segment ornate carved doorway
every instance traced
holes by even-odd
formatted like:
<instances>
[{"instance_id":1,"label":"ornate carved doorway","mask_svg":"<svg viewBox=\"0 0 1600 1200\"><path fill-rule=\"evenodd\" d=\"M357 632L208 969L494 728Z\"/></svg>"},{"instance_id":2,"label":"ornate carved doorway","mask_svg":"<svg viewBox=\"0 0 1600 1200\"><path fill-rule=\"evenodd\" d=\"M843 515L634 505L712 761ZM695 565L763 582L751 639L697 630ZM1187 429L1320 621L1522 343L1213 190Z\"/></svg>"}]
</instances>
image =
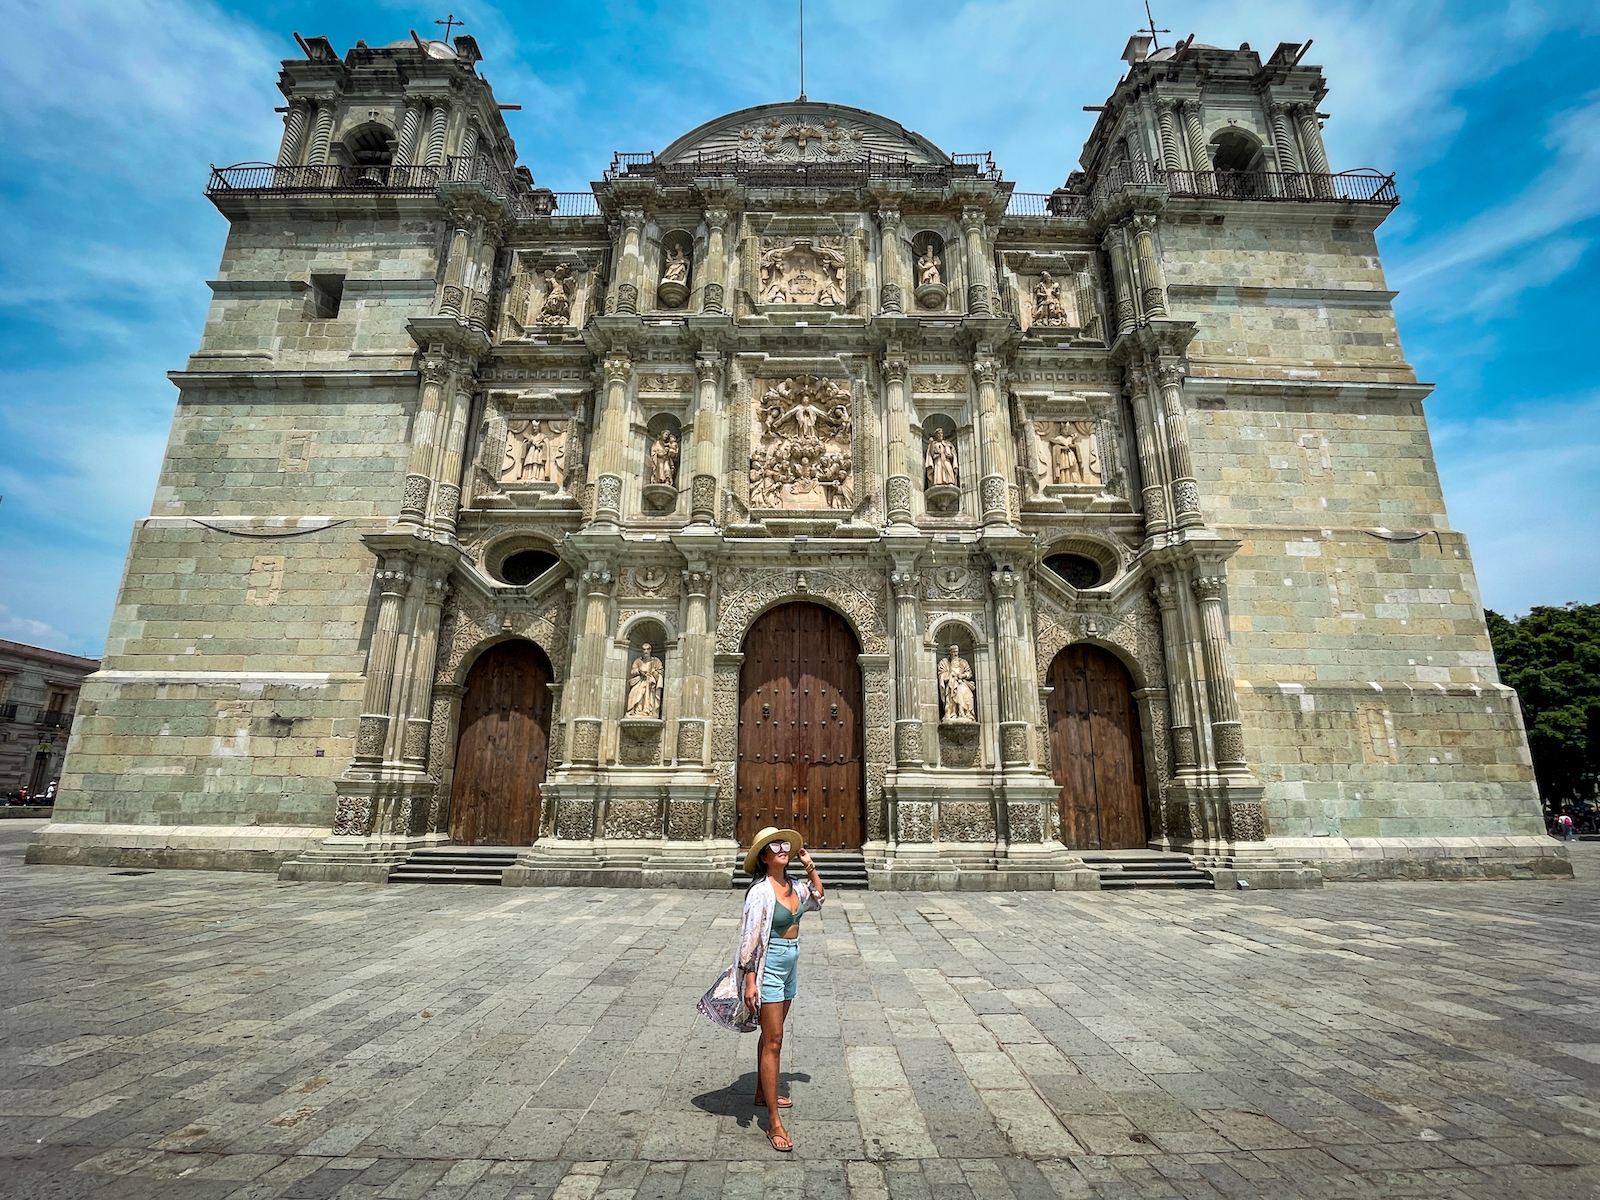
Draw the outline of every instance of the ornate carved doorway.
<instances>
[{"instance_id":1,"label":"ornate carved doorway","mask_svg":"<svg viewBox=\"0 0 1600 1200\"><path fill-rule=\"evenodd\" d=\"M843 617L815 603L789 603L767 611L752 626L745 638L738 739L736 837L746 846L763 826L796 827L810 848L853 849L861 846L864 815L859 642Z\"/></svg>"},{"instance_id":2,"label":"ornate carved doorway","mask_svg":"<svg viewBox=\"0 0 1600 1200\"><path fill-rule=\"evenodd\" d=\"M450 809L449 832L453 843L465 845L530 845L538 832L540 786L545 779L552 699L549 689L552 668L543 650L531 642L518 640L495 646L480 657L468 675L462 703Z\"/></svg>"},{"instance_id":3,"label":"ornate carved doorway","mask_svg":"<svg viewBox=\"0 0 1600 1200\"><path fill-rule=\"evenodd\" d=\"M1131 676L1121 662L1107 650L1080 643L1063 649L1052 663L1048 677L1051 750L1056 781L1061 785L1062 840L1071 848L1104 850L1145 848L1148 841L1145 776L1139 720Z\"/></svg>"}]
</instances>

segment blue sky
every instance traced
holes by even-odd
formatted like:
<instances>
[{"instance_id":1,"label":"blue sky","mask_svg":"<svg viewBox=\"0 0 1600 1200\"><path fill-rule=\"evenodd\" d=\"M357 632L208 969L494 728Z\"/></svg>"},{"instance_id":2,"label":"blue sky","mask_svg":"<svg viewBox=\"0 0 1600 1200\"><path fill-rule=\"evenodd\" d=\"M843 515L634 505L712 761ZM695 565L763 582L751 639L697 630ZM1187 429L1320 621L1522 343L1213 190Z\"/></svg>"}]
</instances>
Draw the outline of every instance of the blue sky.
<instances>
[{"instance_id":1,"label":"blue sky","mask_svg":"<svg viewBox=\"0 0 1600 1200\"><path fill-rule=\"evenodd\" d=\"M176 393L164 377L196 346L226 225L201 195L208 165L272 158L279 136L277 60L297 53L291 32L327 35L341 52L360 37L375 45L433 29L442 11L402 3L213 3L208 0L0 0L0 19L23 47L0 75L0 279L0 637L99 655L133 520L148 511ZM1592 3L1502 4L1250 0L1163 3L1156 15L1179 35L1269 52L1279 41L1315 40L1307 60L1324 66L1330 83L1326 137L1334 169L1370 166L1397 172L1404 202L1379 234L1408 358L1438 389L1427 407L1453 524L1470 537L1485 603L1503 612L1600 598L1600 375L1593 333L1600 232L1600 11ZM807 94L885 113L952 152L991 150L1018 190L1048 191L1072 169L1093 115L1120 75L1119 50L1144 13L1138 2L1071 3L1065 0L813 0L807 7ZM525 165L554 190L584 190L617 151L657 149L713 115L795 95L795 0L459 3L500 100L525 106L506 116Z\"/></svg>"}]
</instances>

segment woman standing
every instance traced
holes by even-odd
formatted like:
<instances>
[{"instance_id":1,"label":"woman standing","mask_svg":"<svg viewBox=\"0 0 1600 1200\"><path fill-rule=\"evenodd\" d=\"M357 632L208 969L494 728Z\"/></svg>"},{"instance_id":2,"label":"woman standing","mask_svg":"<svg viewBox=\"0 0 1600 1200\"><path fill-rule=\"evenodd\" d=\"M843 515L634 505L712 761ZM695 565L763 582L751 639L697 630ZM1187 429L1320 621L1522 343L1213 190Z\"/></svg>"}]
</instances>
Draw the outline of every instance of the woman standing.
<instances>
[{"instance_id":1,"label":"woman standing","mask_svg":"<svg viewBox=\"0 0 1600 1200\"><path fill-rule=\"evenodd\" d=\"M753 879L746 896L736 961L701 999L697 1010L719 1025L744 1033L759 1028L756 1106L769 1109L767 1137L775 1149L786 1153L794 1148L778 1113L793 1103L779 1094L778 1082L784 1023L798 986L799 922L803 912L821 907L825 893L814 864L796 830L767 827L758 834L746 856L744 866ZM791 858L797 855L808 877L791 883L786 872Z\"/></svg>"}]
</instances>

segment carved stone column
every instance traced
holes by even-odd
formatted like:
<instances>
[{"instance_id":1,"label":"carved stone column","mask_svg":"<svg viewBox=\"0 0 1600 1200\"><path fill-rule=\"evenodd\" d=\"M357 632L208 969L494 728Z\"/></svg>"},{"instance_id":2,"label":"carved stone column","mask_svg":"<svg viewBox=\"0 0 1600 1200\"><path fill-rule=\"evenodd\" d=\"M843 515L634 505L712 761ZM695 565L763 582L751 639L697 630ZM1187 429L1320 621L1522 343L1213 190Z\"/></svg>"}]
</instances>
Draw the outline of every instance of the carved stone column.
<instances>
[{"instance_id":1,"label":"carved stone column","mask_svg":"<svg viewBox=\"0 0 1600 1200\"><path fill-rule=\"evenodd\" d=\"M1315 174L1329 174L1330 169L1314 105L1299 105L1294 109L1301 142L1305 152L1305 170Z\"/></svg>"},{"instance_id":2,"label":"carved stone column","mask_svg":"<svg viewBox=\"0 0 1600 1200\"><path fill-rule=\"evenodd\" d=\"M292 100L285 118L284 133L276 164L281 167L290 167L298 164L304 144L309 122L309 103L302 99Z\"/></svg>"},{"instance_id":3,"label":"carved stone column","mask_svg":"<svg viewBox=\"0 0 1600 1200\"><path fill-rule=\"evenodd\" d=\"M1168 732L1174 774L1178 779L1193 778L1198 765L1195 737L1195 715L1191 697L1192 673L1185 669L1181 621L1177 609L1179 596L1175 584L1164 580L1153 587L1151 592L1160 612L1164 660L1167 674L1169 715Z\"/></svg>"},{"instance_id":4,"label":"carved stone column","mask_svg":"<svg viewBox=\"0 0 1600 1200\"><path fill-rule=\"evenodd\" d=\"M420 403L412 425L411 447L401 509L401 518L420 525L426 518L430 493L430 477L434 456L436 429L447 385L454 391L453 372L437 360L428 360L423 364Z\"/></svg>"},{"instance_id":5,"label":"carved stone column","mask_svg":"<svg viewBox=\"0 0 1600 1200\"><path fill-rule=\"evenodd\" d=\"M1142 291L1143 308L1146 318L1166 317L1167 313L1166 283L1153 240L1153 231L1156 219L1153 215L1141 214L1133 218L1134 239Z\"/></svg>"},{"instance_id":6,"label":"carved stone column","mask_svg":"<svg viewBox=\"0 0 1600 1200\"><path fill-rule=\"evenodd\" d=\"M331 103L325 102L317 102L315 120L312 132L307 158L308 165L324 165L328 162L334 119Z\"/></svg>"},{"instance_id":7,"label":"carved stone column","mask_svg":"<svg viewBox=\"0 0 1600 1200\"><path fill-rule=\"evenodd\" d=\"M388 556L382 560L376 576L380 590L378 614L368 652L362 708L354 757L356 763L376 766L383 761L390 719L390 704L402 609L415 568L401 556Z\"/></svg>"},{"instance_id":8,"label":"carved stone column","mask_svg":"<svg viewBox=\"0 0 1600 1200\"><path fill-rule=\"evenodd\" d=\"M1184 126L1191 169L1198 173L1210 173L1214 168L1205 140L1201 119L1201 104L1195 100L1184 100L1181 104L1181 113ZM1196 177L1196 191L1211 191L1211 182L1208 177Z\"/></svg>"},{"instance_id":9,"label":"carved stone column","mask_svg":"<svg viewBox=\"0 0 1600 1200\"><path fill-rule=\"evenodd\" d=\"M966 242L966 262L968 278L968 298L967 311L970 316L987 317L992 315L989 265L986 250L984 211L970 208L963 211L961 222Z\"/></svg>"},{"instance_id":10,"label":"carved stone column","mask_svg":"<svg viewBox=\"0 0 1600 1200\"><path fill-rule=\"evenodd\" d=\"M582 624L574 650L571 674L563 698L565 708L569 703L573 714L567 759L578 766L595 766L599 762L602 722L601 704L606 652L610 629L610 599L614 578L609 564L597 561L580 576L579 586L584 595Z\"/></svg>"},{"instance_id":11,"label":"carved stone column","mask_svg":"<svg viewBox=\"0 0 1600 1200\"><path fill-rule=\"evenodd\" d=\"M686 600L686 620L682 642L683 682L681 715L677 726L676 759L679 765L704 765L708 726L711 716L711 695L714 647L714 636L709 633L709 599L712 577L708 569L682 571L683 584Z\"/></svg>"},{"instance_id":12,"label":"carved stone column","mask_svg":"<svg viewBox=\"0 0 1600 1200\"><path fill-rule=\"evenodd\" d=\"M1089 269L1083 269L1076 272L1074 278L1079 318L1084 336L1096 340L1105 340L1104 332L1093 275Z\"/></svg>"},{"instance_id":13,"label":"carved stone column","mask_svg":"<svg viewBox=\"0 0 1600 1200\"><path fill-rule=\"evenodd\" d=\"M903 358L884 359L882 366L887 394L888 438L886 500L890 521L895 524L910 524L912 520L912 497L915 455L912 450L906 391L908 367Z\"/></svg>"},{"instance_id":14,"label":"carved stone column","mask_svg":"<svg viewBox=\"0 0 1600 1200\"><path fill-rule=\"evenodd\" d=\"M1157 104L1159 132L1163 165L1169 172L1181 169L1182 165L1175 114L1176 102L1170 99L1160 99Z\"/></svg>"},{"instance_id":15,"label":"carved stone column","mask_svg":"<svg viewBox=\"0 0 1600 1200\"><path fill-rule=\"evenodd\" d=\"M412 165L415 160L419 136L421 131L423 106L420 101L407 100L405 106L397 141L397 145L393 161L396 166Z\"/></svg>"},{"instance_id":16,"label":"carved stone column","mask_svg":"<svg viewBox=\"0 0 1600 1200\"><path fill-rule=\"evenodd\" d=\"M1269 113L1279 172L1290 173L1298 173L1301 169L1288 107L1283 103L1274 101L1269 106Z\"/></svg>"},{"instance_id":17,"label":"carved stone column","mask_svg":"<svg viewBox=\"0 0 1600 1200\"><path fill-rule=\"evenodd\" d=\"M1128 394L1134 415L1136 444L1142 479L1142 495L1147 536L1154 536L1165 532L1170 526L1165 480L1166 472L1160 442L1160 422L1152 407L1148 385L1148 373L1141 364L1132 364L1127 371Z\"/></svg>"},{"instance_id":18,"label":"carved stone column","mask_svg":"<svg viewBox=\"0 0 1600 1200\"><path fill-rule=\"evenodd\" d=\"M1129 333L1137 327L1138 319L1134 285L1121 227L1113 227L1105 233L1102 244L1111 262L1114 288L1114 315L1118 336Z\"/></svg>"},{"instance_id":19,"label":"carved stone column","mask_svg":"<svg viewBox=\"0 0 1600 1200\"><path fill-rule=\"evenodd\" d=\"M621 226L621 243L618 249L616 280L610 310L613 314L636 315L639 310L639 285L643 276L642 243L645 216L641 209L629 208L623 210Z\"/></svg>"},{"instance_id":20,"label":"carved stone column","mask_svg":"<svg viewBox=\"0 0 1600 1200\"><path fill-rule=\"evenodd\" d=\"M1161 364L1157 372L1166 428L1174 515L1178 525L1186 527L1203 524L1197 485L1194 475L1186 415L1182 400L1183 367L1179 363L1168 361Z\"/></svg>"},{"instance_id":21,"label":"carved stone column","mask_svg":"<svg viewBox=\"0 0 1600 1200\"><path fill-rule=\"evenodd\" d=\"M1241 774L1247 771L1235 684L1222 605L1226 582L1225 574L1202 574L1193 580L1192 587L1200 608L1207 693L1210 709L1212 737L1218 770L1228 774Z\"/></svg>"},{"instance_id":22,"label":"carved stone column","mask_svg":"<svg viewBox=\"0 0 1600 1200\"><path fill-rule=\"evenodd\" d=\"M992 359L982 358L973 363L973 373L978 383L978 420L981 462L980 501L985 525L1008 524L1007 489L1010 475L1004 440L1008 435L1007 424L1000 409L998 394L998 364Z\"/></svg>"},{"instance_id":23,"label":"carved stone column","mask_svg":"<svg viewBox=\"0 0 1600 1200\"><path fill-rule=\"evenodd\" d=\"M454 535L460 505L462 460L472 404L472 391L459 386L453 390L446 418L431 506L431 524L436 531L446 535Z\"/></svg>"},{"instance_id":24,"label":"carved stone column","mask_svg":"<svg viewBox=\"0 0 1600 1200\"><path fill-rule=\"evenodd\" d=\"M917 712L919 650L920 646L917 577L908 562L889 577L895 600L894 626L895 646L895 759L899 767L917 767L923 763L922 724Z\"/></svg>"},{"instance_id":25,"label":"carved stone column","mask_svg":"<svg viewBox=\"0 0 1600 1200\"><path fill-rule=\"evenodd\" d=\"M724 279L726 272L725 232L730 213L724 209L707 209L705 213L708 228L706 257L704 271L706 281L702 290L701 312L710 315L720 315L725 313Z\"/></svg>"},{"instance_id":26,"label":"carved stone column","mask_svg":"<svg viewBox=\"0 0 1600 1200\"><path fill-rule=\"evenodd\" d=\"M452 231L449 240L444 274L436 305L437 315L463 317L467 308L465 286L466 266L470 256L473 230L472 221L463 210L454 214Z\"/></svg>"},{"instance_id":27,"label":"carved stone column","mask_svg":"<svg viewBox=\"0 0 1600 1200\"><path fill-rule=\"evenodd\" d=\"M433 681L442 606L448 586L447 576L436 572L421 580L420 593L407 667L408 689L402 717L404 723L399 756L406 766L421 771L427 763L432 716Z\"/></svg>"},{"instance_id":28,"label":"carved stone column","mask_svg":"<svg viewBox=\"0 0 1600 1200\"><path fill-rule=\"evenodd\" d=\"M1332 197L1333 189L1329 177L1330 169L1314 105L1300 105L1295 107L1295 117L1304 153L1305 169L1312 177L1310 181L1312 194L1321 197Z\"/></svg>"},{"instance_id":29,"label":"carved stone column","mask_svg":"<svg viewBox=\"0 0 1600 1200\"><path fill-rule=\"evenodd\" d=\"M903 293L905 278L901 260L901 212L897 209L886 208L878 210L877 217L881 232L882 253L880 289L880 309L883 313L898 315L903 313Z\"/></svg>"},{"instance_id":30,"label":"carved stone column","mask_svg":"<svg viewBox=\"0 0 1600 1200\"><path fill-rule=\"evenodd\" d=\"M613 352L603 361L606 380L604 406L598 419L593 444L590 485L594 488L595 520L614 523L620 521L628 424L627 413L628 391L632 373L631 359L625 354Z\"/></svg>"},{"instance_id":31,"label":"carved stone column","mask_svg":"<svg viewBox=\"0 0 1600 1200\"><path fill-rule=\"evenodd\" d=\"M995 607L999 663L1000 755L1003 767L1031 767L1032 757L1030 730L1036 706L1030 704L1029 693L1034 683L1031 667L1031 652L1023 645L1024 627L1018 610L1025 597L1021 575L1008 566L991 573Z\"/></svg>"},{"instance_id":32,"label":"carved stone column","mask_svg":"<svg viewBox=\"0 0 1600 1200\"><path fill-rule=\"evenodd\" d=\"M691 522L698 524L714 524L716 515L716 499L719 485L717 428L719 421L718 390L722 372L721 354L701 352L696 360L698 395L694 426L691 493Z\"/></svg>"},{"instance_id":33,"label":"carved stone column","mask_svg":"<svg viewBox=\"0 0 1600 1200\"><path fill-rule=\"evenodd\" d=\"M478 138L477 127L469 122L463 132L458 158L456 175L459 180L473 180Z\"/></svg>"},{"instance_id":34,"label":"carved stone column","mask_svg":"<svg viewBox=\"0 0 1600 1200\"><path fill-rule=\"evenodd\" d=\"M448 104L442 100L436 99L432 102L423 162L429 165L442 165L444 161L449 109Z\"/></svg>"}]
</instances>

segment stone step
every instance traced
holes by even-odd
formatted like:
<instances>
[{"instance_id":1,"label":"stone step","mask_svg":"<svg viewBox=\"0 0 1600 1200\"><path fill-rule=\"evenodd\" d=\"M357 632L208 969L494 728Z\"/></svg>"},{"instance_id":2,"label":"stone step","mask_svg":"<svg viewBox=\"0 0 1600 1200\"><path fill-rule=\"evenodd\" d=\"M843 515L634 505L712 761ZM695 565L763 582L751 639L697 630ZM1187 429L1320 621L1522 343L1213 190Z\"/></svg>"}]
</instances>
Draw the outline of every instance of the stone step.
<instances>
[{"instance_id":1,"label":"stone step","mask_svg":"<svg viewBox=\"0 0 1600 1200\"><path fill-rule=\"evenodd\" d=\"M812 852L812 858L825 889L867 889L869 885L863 854L857 852ZM749 886L752 878L743 871L741 862L735 869L732 885L734 889L742 890ZM791 867L791 877L800 873Z\"/></svg>"},{"instance_id":2,"label":"stone step","mask_svg":"<svg viewBox=\"0 0 1600 1200\"><path fill-rule=\"evenodd\" d=\"M1098 873L1102 890L1141 888L1203 890L1214 890L1215 884L1210 873L1196 866L1188 855L1162 851L1130 850L1126 851L1098 851L1081 852L1082 859Z\"/></svg>"},{"instance_id":3,"label":"stone step","mask_svg":"<svg viewBox=\"0 0 1600 1200\"><path fill-rule=\"evenodd\" d=\"M388 878L391 883L460 884L500 886L502 870L514 865L521 851L521 847L491 847L441 846L413 852L407 860L391 869Z\"/></svg>"}]
</instances>

